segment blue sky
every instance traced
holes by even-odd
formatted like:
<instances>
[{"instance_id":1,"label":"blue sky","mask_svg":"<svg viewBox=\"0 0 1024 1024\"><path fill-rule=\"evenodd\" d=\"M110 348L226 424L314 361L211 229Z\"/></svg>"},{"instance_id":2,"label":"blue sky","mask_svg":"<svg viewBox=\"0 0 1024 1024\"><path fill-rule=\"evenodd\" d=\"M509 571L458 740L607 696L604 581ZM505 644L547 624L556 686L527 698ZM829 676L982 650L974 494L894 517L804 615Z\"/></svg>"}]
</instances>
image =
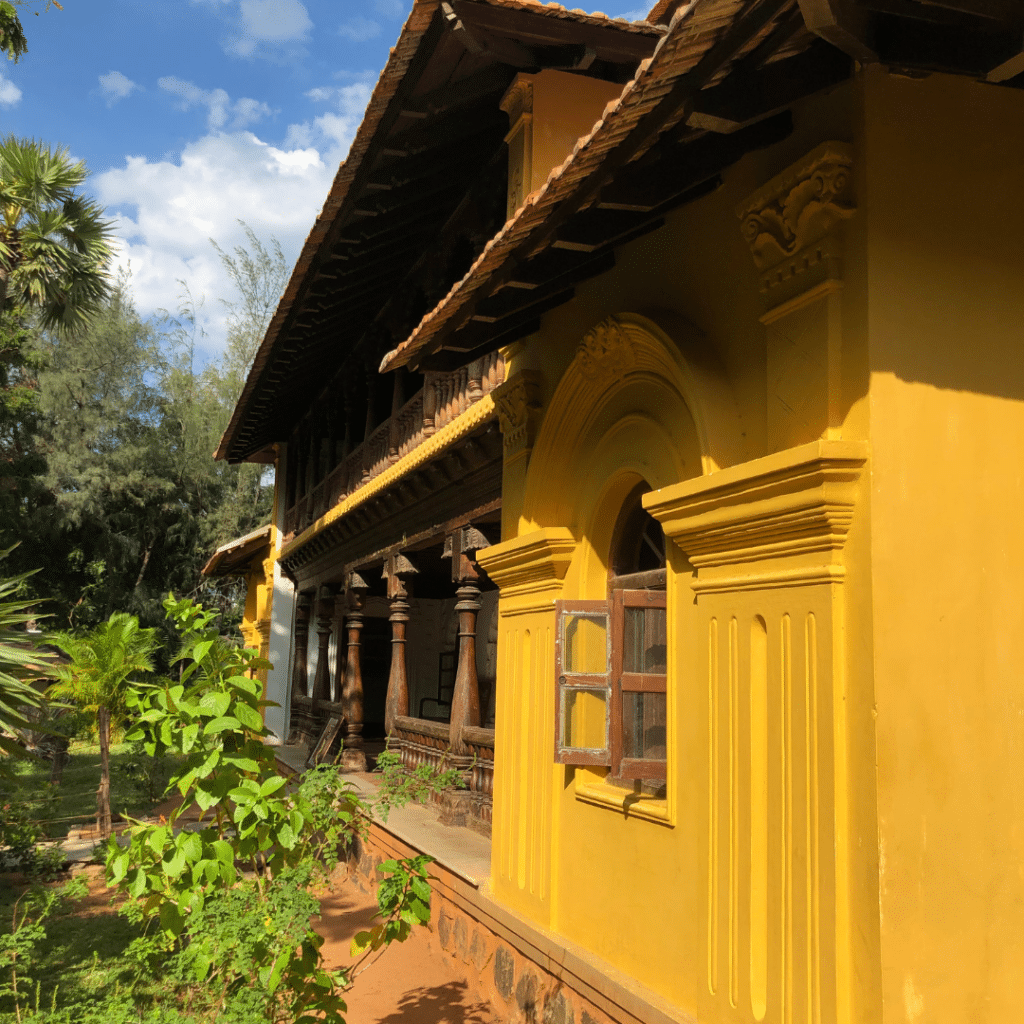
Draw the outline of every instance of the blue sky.
<instances>
[{"instance_id":1,"label":"blue sky","mask_svg":"<svg viewBox=\"0 0 1024 1024\"><path fill-rule=\"evenodd\" d=\"M63 11L38 2L39 16L22 11L30 51L16 64L0 65L0 131L65 145L93 171L88 188L116 218L122 261L130 261L137 304L143 314L176 307L184 278L195 296L206 296L203 316L208 354L215 354L223 339L222 311L216 299L234 297L209 238L228 249L243 240L237 220L245 220L261 238L277 237L292 264L322 205L340 160L344 159L372 89L411 6L411 0L62 0ZM647 8L637 0L603 0L602 9L610 16L641 17Z\"/></svg>"}]
</instances>

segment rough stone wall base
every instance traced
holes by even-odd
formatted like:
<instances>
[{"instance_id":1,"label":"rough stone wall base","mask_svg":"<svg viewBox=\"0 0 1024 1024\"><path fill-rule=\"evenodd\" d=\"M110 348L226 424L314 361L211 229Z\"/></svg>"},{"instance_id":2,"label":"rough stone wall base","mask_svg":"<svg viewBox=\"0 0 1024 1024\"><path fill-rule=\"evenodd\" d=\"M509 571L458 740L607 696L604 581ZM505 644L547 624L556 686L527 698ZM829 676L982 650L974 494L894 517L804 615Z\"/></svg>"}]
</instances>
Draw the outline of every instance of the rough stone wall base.
<instances>
[{"instance_id":1,"label":"rough stone wall base","mask_svg":"<svg viewBox=\"0 0 1024 1024\"><path fill-rule=\"evenodd\" d=\"M432 895L431 926L436 932L445 957L462 973L477 997L491 1002L500 1017L512 1024L697 1024L691 1016L590 954L532 925L493 901L474 881L435 861L430 868ZM356 842L349 860L352 879L366 891L373 891L380 879L379 866L383 860L415 856L419 852L375 823L365 842Z\"/></svg>"}]
</instances>

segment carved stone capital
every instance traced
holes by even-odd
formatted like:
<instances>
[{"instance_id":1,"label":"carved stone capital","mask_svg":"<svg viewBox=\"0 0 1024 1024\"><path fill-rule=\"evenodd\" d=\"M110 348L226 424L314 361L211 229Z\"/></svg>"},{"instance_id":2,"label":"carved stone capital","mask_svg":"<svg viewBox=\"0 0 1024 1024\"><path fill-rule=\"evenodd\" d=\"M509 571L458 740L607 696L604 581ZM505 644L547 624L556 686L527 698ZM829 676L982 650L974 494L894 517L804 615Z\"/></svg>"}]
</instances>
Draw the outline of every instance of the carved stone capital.
<instances>
[{"instance_id":1,"label":"carved stone capital","mask_svg":"<svg viewBox=\"0 0 1024 1024\"><path fill-rule=\"evenodd\" d=\"M540 406L541 375L535 371L525 370L514 375L491 392L498 412L499 421L504 440L504 446L506 458L532 446L534 438L536 413Z\"/></svg>"},{"instance_id":2,"label":"carved stone capital","mask_svg":"<svg viewBox=\"0 0 1024 1024\"><path fill-rule=\"evenodd\" d=\"M771 294L783 284L820 265L829 265L829 276L839 276L836 268L840 253L833 230L857 211L851 193L852 148L844 143L826 142L768 182L735 211L742 222L742 231L761 276L761 291Z\"/></svg>"},{"instance_id":3,"label":"carved stone capital","mask_svg":"<svg viewBox=\"0 0 1024 1024\"><path fill-rule=\"evenodd\" d=\"M576 358L580 374L585 380L601 385L621 376L636 364L636 353L633 341L619 320L610 316L586 333L577 349Z\"/></svg>"},{"instance_id":4,"label":"carved stone capital","mask_svg":"<svg viewBox=\"0 0 1024 1024\"><path fill-rule=\"evenodd\" d=\"M510 126L514 127L524 114L533 114L533 83L532 76L520 74L515 78L502 98L499 105L502 110L508 115Z\"/></svg>"}]
</instances>

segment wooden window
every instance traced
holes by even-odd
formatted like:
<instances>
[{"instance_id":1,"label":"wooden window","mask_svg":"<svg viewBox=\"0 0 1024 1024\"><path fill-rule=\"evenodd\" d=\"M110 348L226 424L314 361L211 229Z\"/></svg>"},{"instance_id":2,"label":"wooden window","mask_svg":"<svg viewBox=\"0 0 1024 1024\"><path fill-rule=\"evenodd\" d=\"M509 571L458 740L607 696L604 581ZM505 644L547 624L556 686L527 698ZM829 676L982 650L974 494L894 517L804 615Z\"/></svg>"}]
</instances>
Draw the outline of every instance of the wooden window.
<instances>
[{"instance_id":1,"label":"wooden window","mask_svg":"<svg viewBox=\"0 0 1024 1024\"><path fill-rule=\"evenodd\" d=\"M667 623L665 590L615 590L612 599L612 634L611 768L613 776L622 779L666 779L667 675Z\"/></svg>"},{"instance_id":2,"label":"wooden window","mask_svg":"<svg viewBox=\"0 0 1024 1024\"><path fill-rule=\"evenodd\" d=\"M609 740L609 718L611 706L611 611L607 601L557 602L555 745L555 760L560 763L578 765L609 765L611 756Z\"/></svg>"},{"instance_id":3,"label":"wooden window","mask_svg":"<svg viewBox=\"0 0 1024 1024\"><path fill-rule=\"evenodd\" d=\"M659 524L642 509L641 499L647 485L640 485L626 498L613 539L608 601L558 602L556 650L556 721L555 760L563 764L609 766L611 780L664 782L667 774L667 616L664 538Z\"/></svg>"}]
</instances>

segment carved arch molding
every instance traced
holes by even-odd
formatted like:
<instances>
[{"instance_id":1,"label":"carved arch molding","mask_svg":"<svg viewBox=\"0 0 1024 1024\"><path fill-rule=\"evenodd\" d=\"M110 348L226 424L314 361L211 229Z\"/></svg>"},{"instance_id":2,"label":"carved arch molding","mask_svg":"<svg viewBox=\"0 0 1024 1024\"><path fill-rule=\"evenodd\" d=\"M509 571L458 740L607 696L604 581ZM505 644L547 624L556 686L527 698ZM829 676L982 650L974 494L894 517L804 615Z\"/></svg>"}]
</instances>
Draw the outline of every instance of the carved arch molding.
<instances>
[{"instance_id":1,"label":"carved arch molding","mask_svg":"<svg viewBox=\"0 0 1024 1024\"><path fill-rule=\"evenodd\" d=\"M709 347L690 324L674 328L671 335L651 318L625 311L606 318L585 332L540 422L527 479L524 514L544 526L551 518L553 481L566 491L591 457L598 436L609 437L617 428L606 423L611 410L620 409L622 422L629 418L639 425L637 436L643 436L642 420L649 425L646 456L663 464L665 474L705 475L745 459L737 404L725 374L709 355ZM510 432L521 426L525 416L507 424ZM526 409L525 389L520 408Z\"/></svg>"}]
</instances>

